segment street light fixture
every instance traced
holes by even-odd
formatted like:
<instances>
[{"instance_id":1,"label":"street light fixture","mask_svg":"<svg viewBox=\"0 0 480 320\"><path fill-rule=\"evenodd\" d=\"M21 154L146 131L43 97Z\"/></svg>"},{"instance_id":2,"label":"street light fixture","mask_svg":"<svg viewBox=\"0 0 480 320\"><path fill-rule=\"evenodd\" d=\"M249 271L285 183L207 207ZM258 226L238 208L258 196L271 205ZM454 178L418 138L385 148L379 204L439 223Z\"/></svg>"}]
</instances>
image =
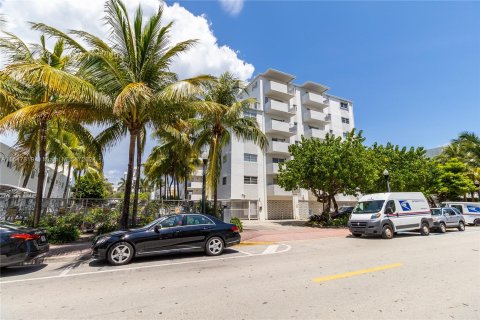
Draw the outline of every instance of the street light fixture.
<instances>
[{"instance_id":1,"label":"street light fixture","mask_svg":"<svg viewBox=\"0 0 480 320\"><path fill-rule=\"evenodd\" d=\"M384 177L386 182L387 190L387 192L391 192L389 181L389 173L387 169L386 168L383 172Z\"/></svg>"},{"instance_id":2,"label":"street light fixture","mask_svg":"<svg viewBox=\"0 0 480 320\"><path fill-rule=\"evenodd\" d=\"M206 211L206 170L208 159L204 158L203 157L203 161L202 180L202 213L204 214L208 213Z\"/></svg>"}]
</instances>

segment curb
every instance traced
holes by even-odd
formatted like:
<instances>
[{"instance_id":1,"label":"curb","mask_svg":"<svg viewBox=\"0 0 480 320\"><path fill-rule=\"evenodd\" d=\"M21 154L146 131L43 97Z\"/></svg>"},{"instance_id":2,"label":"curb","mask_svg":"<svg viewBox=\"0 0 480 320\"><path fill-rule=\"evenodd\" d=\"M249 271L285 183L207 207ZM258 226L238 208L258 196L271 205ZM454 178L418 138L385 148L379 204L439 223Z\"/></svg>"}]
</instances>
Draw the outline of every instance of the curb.
<instances>
[{"instance_id":1,"label":"curb","mask_svg":"<svg viewBox=\"0 0 480 320\"><path fill-rule=\"evenodd\" d=\"M42 260L43 263L52 262L58 262L77 261L84 261L90 259L90 251L86 252L73 254L62 255L50 256L44 257L43 262Z\"/></svg>"}]
</instances>

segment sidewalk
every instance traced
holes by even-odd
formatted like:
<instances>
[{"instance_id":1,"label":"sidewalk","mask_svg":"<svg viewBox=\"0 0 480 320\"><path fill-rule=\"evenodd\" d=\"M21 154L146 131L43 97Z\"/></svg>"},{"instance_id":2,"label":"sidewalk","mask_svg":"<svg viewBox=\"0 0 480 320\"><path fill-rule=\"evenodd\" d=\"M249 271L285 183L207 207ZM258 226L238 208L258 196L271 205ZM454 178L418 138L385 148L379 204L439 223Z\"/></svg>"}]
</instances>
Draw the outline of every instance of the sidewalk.
<instances>
[{"instance_id":1,"label":"sidewalk","mask_svg":"<svg viewBox=\"0 0 480 320\"><path fill-rule=\"evenodd\" d=\"M244 229L242 233L242 242L273 242L284 241L305 240L309 240L333 237L345 237L350 234L347 228L314 228L305 226L306 221L292 220L266 221L247 220L243 221Z\"/></svg>"},{"instance_id":2,"label":"sidewalk","mask_svg":"<svg viewBox=\"0 0 480 320\"><path fill-rule=\"evenodd\" d=\"M350 234L347 228L313 228L305 226L305 221L291 220L267 221L243 220L244 230L241 234L242 242L272 242L302 240L310 240L334 237L345 237ZM85 259L89 257L91 244L92 234L83 234L80 239L72 243L62 244L56 245L51 243L49 252L46 256L46 260L51 260Z\"/></svg>"}]
</instances>

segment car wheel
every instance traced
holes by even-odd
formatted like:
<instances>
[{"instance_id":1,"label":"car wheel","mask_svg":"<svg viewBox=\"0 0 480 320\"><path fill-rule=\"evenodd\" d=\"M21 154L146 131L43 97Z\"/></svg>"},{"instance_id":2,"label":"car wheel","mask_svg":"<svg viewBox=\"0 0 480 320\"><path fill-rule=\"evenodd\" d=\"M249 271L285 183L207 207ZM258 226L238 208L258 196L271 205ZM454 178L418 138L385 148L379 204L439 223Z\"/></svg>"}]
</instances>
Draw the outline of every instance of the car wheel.
<instances>
[{"instance_id":1,"label":"car wheel","mask_svg":"<svg viewBox=\"0 0 480 320\"><path fill-rule=\"evenodd\" d=\"M351 234L355 237L360 237L363 235L358 233L357 233L353 233Z\"/></svg>"},{"instance_id":2,"label":"car wheel","mask_svg":"<svg viewBox=\"0 0 480 320\"><path fill-rule=\"evenodd\" d=\"M446 231L446 225L444 223L440 223L439 228L439 232L441 233L445 233Z\"/></svg>"},{"instance_id":3,"label":"car wheel","mask_svg":"<svg viewBox=\"0 0 480 320\"><path fill-rule=\"evenodd\" d=\"M128 264L132 259L134 254L134 250L132 246L127 242L118 242L113 245L108 252L108 253L107 257L110 264L116 266Z\"/></svg>"},{"instance_id":4,"label":"car wheel","mask_svg":"<svg viewBox=\"0 0 480 320\"><path fill-rule=\"evenodd\" d=\"M392 239L394 233L390 225L385 225L382 230L382 238L385 239Z\"/></svg>"},{"instance_id":5,"label":"car wheel","mask_svg":"<svg viewBox=\"0 0 480 320\"><path fill-rule=\"evenodd\" d=\"M428 223L424 222L423 222L420 229L420 232L422 236L428 236L430 233L430 229Z\"/></svg>"},{"instance_id":6,"label":"car wheel","mask_svg":"<svg viewBox=\"0 0 480 320\"><path fill-rule=\"evenodd\" d=\"M480 226L480 219L475 219L474 222L475 227L476 226Z\"/></svg>"},{"instance_id":7,"label":"car wheel","mask_svg":"<svg viewBox=\"0 0 480 320\"><path fill-rule=\"evenodd\" d=\"M218 237L212 237L206 242L205 249L207 255L212 256L217 256L222 254L224 249L224 244L222 239Z\"/></svg>"},{"instance_id":8,"label":"car wheel","mask_svg":"<svg viewBox=\"0 0 480 320\"><path fill-rule=\"evenodd\" d=\"M461 231L465 231L465 225L463 221L460 221L459 223L458 230Z\"/></svg>"}]
</instances>

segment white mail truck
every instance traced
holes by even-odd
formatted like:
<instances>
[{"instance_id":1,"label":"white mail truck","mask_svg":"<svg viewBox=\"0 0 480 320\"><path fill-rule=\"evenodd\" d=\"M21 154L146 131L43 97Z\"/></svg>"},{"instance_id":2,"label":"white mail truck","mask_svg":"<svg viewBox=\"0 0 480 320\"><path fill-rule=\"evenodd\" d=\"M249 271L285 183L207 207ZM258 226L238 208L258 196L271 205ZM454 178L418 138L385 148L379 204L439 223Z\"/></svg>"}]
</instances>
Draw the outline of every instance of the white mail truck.
<instances>
[{"instance_id":1,"label":"white mail truck","mask_svg":"<svg viewBox=\"0 0 480 320\"><path fill-rule=\"evenodd\" d=\"M360 198L352 213L348 223L349 230L354 236L359 237L363 235L375 235L380 236L385 239L391 239L395 233L402 231L418 231L423 235L428 236L433 223L429 205L424 195L420 192L390 192L365 195Z\"/></svg>"}]
</instances>

